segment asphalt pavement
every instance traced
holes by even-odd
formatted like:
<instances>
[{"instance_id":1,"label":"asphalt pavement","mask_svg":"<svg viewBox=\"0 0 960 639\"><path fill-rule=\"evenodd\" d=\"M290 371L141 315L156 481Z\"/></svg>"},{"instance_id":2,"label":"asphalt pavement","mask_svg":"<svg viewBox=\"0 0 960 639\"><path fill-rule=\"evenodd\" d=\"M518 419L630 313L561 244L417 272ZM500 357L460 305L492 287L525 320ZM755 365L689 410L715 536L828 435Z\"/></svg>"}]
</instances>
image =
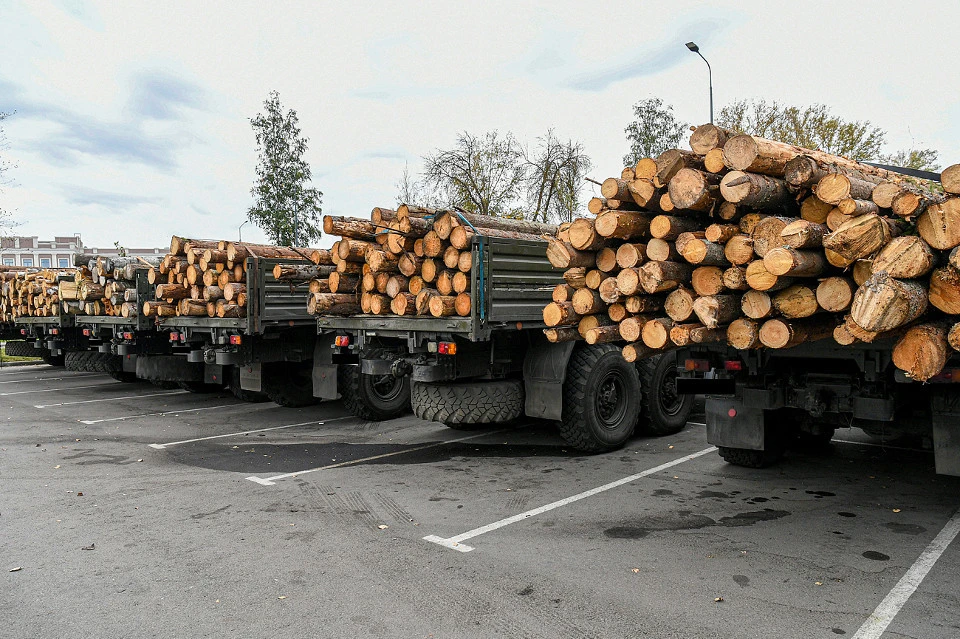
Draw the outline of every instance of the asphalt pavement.
<instances>
[{"instance_id":1,"label":"asphalt pavement","mask_svg":"<svg viewBox=\"0 0 960 639\"><path fill-rule=\"evenodd\" d=\"M103 375L72 373L43 365L0 370L0 637L423 637L452 638L645 637L663 639L835 637L944 639L960 637L958 594L960 479L935 475L930 451L877 445L855 430L841 430L828 451L793 451L774 469L752 470L729 466L706 444L703 424L693 423L675 437L636 438L620 451L591 457L567 448L550 423L525 420L508 428L456 430L410 417L366 423L348 415L337 401L299 410L240 402L227 394L196 394L139 383L123 385Z\"/></svg>"}]
</instances>

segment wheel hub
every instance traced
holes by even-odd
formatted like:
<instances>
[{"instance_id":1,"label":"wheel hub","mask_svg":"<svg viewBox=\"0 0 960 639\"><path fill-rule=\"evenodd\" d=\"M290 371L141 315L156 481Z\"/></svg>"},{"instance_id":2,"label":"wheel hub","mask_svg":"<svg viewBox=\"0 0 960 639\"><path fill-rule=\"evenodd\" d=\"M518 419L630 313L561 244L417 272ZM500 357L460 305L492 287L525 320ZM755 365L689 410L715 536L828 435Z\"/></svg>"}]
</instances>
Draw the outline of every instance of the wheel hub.
<instances>
[{"instance_id":1,"label":"wheel hub","mask_svg":"<svg viewBox=\"0 0 960 639\"><path fill-rule=\"evenodd\" d=\"M611 371L601 382L597 391L596 411L600 421L606 428L616 428L622 420L626 409L626 402L624 383L619 371Z\"/></svg>"}]
</instances>

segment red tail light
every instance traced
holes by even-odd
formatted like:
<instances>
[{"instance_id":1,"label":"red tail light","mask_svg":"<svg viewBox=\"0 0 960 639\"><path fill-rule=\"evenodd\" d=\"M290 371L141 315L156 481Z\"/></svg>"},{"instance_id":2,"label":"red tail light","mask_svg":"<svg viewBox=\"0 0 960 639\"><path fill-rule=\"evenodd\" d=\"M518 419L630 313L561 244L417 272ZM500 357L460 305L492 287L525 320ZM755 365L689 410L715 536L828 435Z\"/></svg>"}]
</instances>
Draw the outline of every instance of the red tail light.
<instances>
[{"instance_id":1,"label":"red tail light","mask_svg":"<svg viewBox=\"0 0 960 639\"><path fill-rule=\"evenodd\" d=\"M724 362L724 366L725 370L730 371L743 371L743 365L742 361L738 360L728 360Z\"/></svg>"}]
</instances>

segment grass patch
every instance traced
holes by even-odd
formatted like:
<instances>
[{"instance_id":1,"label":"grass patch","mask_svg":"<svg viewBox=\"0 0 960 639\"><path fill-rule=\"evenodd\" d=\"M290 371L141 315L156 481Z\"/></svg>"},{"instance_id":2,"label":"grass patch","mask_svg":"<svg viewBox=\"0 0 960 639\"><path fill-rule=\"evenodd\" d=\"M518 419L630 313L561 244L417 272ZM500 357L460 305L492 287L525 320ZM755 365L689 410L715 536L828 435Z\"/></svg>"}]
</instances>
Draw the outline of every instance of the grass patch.
<instances>
[{"instance_id":1,"label":"grass patch","mask_svg":"<svg viewBox=\"0 0 960 639\"><path fill-rule=\"evenodd\" d=\"M0 363L25 362L34 362L41 361L41 358L37 357L31 357L9 356L6 353L5 348L6 342L0 342Z\"/></svg>"}]
</instances>

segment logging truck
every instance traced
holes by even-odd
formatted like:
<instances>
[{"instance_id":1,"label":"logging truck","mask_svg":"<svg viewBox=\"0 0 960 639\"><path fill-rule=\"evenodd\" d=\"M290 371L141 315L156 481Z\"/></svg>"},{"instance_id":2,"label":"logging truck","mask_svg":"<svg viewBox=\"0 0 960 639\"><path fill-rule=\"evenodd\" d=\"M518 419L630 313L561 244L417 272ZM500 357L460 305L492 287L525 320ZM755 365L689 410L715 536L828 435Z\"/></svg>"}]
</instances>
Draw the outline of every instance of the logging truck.
<instances>
[{"instance_id":1,"label":"logging truck","mask_svg":"<svg viewBox=\"0 0 960 639\"><path fill-rule=\"evenodd\" d=\"M466 251L472 266L468 272L469 312L454 313L432 308L433 315L320 315L316 321L319 334L313 359L313 393L322 400L341 397L347 410L364 419L381 420L404 414L411 405L415 416L456 428L511 422L523 416L557 421L562 438L579 450L600 452L622 446L637 429L653 435L679 431L686 423L694 398L675 393L677 363L672 353L628 364L615 345L572 342L550 343L544 337L542 312L560 278L546 258L544 242L483 235L485 230L472 227L472 239ZM439 296L445 302L455 298Z\"/></svg>"},{"instance_id":2,"label":"logging truck","mask_svg":"<svg viewBox=\"0 0 960 639\"><path fill-rule=\"evenodd\" d=\"M232 316L210 317L204 308L203 314L151 317L143 314L150 323L155 325L155 339L164 344L162 351L155 343L147 352L141 352L136 360L136 377L156 382L175 382L186 390L202 392L228 387L235 396L246 401L264 401L269 399L283 406L298 407L316 403L312 391L310 361L313 357L316 329L313 317L307 313L303 302L305 291L296 284L277 280L273 273L275 266L286 260L250 256L245 259L242 288L246 301ZM147 293L140 300L152 300L152 293Z\"/></svg>"}]
</instances>

